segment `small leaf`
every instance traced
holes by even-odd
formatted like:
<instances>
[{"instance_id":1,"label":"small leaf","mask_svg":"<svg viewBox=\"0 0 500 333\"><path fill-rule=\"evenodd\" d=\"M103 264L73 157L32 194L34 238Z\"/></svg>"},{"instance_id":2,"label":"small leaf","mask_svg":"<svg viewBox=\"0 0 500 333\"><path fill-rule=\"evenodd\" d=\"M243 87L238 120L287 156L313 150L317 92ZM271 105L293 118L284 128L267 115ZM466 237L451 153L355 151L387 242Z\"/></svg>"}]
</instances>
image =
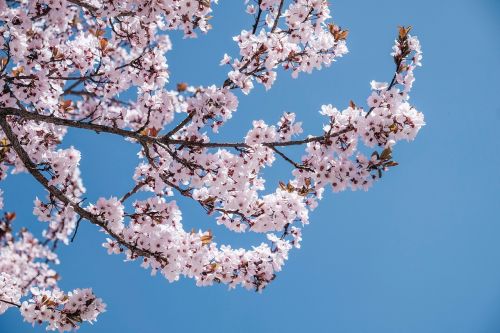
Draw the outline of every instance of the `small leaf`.
<instances>
[{"instance_id":1,"label":"small leaf","mask_svg":"<svg viewBox=\"0 0 500 333\"><path fill-rule=\"evenodd\" d=\"M388 166L386 167L392 167L397 166L400 164L394 161L390 161L384 165Z\"/></svg>"},{"instance_id":2,"label":"small leaf","mask_svg":"<svg viewBox=\"0 0 500 333\"><path fill-rule=\"evenodd\" d=\"M149 128L149 135L153 137L156 137L158 134L159 130L158 130L154 128Z\"/></svg>"},{"instance_id":3,"label":"small leaf","mask_svg":"<svg viewBox=\"0 0 500 333\"><path fill-rule=\"evenodd\" d=\"M0 151L2 154L1 156L9 151L9 146L8 148L9 142L7 139L8 138L3 138L0 140L0 144L1 148Z\"/></svg>"},{"instance_id":4,"label":"small leaf","mask_svg":"<svg viewBox=\"0 0 500 333\"><path fill-rule=\"evenodd\" d=\"M214 205L212 204L216 201L216 197L209 197L203 201L204 204L209 205Z\"/></svg>"},{"instance_id":5,"label":"small leaf","mask_svg":"<svg viewBox=\"0 0 500 333\"><path fill-rule=\"evenodd\" d=\"M60 104L60 106L63 112L65 112L73 110L72 103L72 101L70 100L63 100Z\"/></svg>"},{"instance_id":6,"label":"small leaf","mask_svg":"<svg viewBox=\"0 0 500 333\"><path fill-rule=\"evenodd\" d=\"M338 26L337 28L334 24L330 23L329 25L328 23L328 28L330 33L333 35L335 35L336 31L338 31Z\"/></svg>"},{"instance_id":7,"label":"small leaf","mask_svg":"<svg viewBox=\"0 0 500 333\"><path fill-rule=\"evenodd\" d=\"M188 87L187 83L183 82L177 84L177 90L178 92L182 92L186 91Z\"/></svg>"},{"instance_id":8,"label":"small leaf","mask_svg":"<svg viewBox=\"0 0 500 333\"><path fill-rule=\"evenodd\" d=\"M108 45L108 40L106 38L103 38L99 39L99 41L100 47L102 51L105 51Z\"/></svg>"},{"instance_id":9,"label":"small leaf","mask_svg":"<svg viewBox=\"0 0 500 333\"><path fill-rule=\"evenodd\" d=\"M5 215L6 220L9 222L15 219L16 217L16 213L14 212L6 212Z\"/></svg>"},{"instance_id":10,"label":"small leaf","mask_svg":"<svg viewBox=\"0 0 500 333\"><path fill-rule=\"evenodd\" d=\"M410 31L411 31L412 27L413 26L403 27L405 26L400 26L399 29L399 37L402 39L406 39L407 36Z\"/></svg>"},{"instance_id":11,"label":"small leaf","mask_svg":"<svg viewBox=\"0 0 500 333\"><path fill-rule=\"evenodd\" d=\"M68 314L68 316L70 319L79 323L82 323L82 319L80 315L78 314Z\"/></svg>"},{"instance_id":12,"label":"small leaf","mask_svg":"<svg viewBox=\"0 0 500 333\"><path fill-rule=\"evenodd\" d=\"M213 273L216 270L219 265L216 263L211 263L209 266L208 270L205 272L209 273Z\"/></svg>"},{"instance_id":13,"label":"small leaf","mask_svg":"<svg viewBox=\"0 0 500 333\"><path fill-rule=\"evenodd\" d=\"M211 243L211 242L213 238L213 236L210 230L207 231L209 232L205 235L203 235L202 234L201 239L203 245L207 245L207 244Z\"/></svg>"},{"instance_id":14,"label":"small leaf","mask_svg":"<svg viewBox=\"0 0 500 333\"><path fill-rule=\"evenodd\" d=\"M94 34L95 34L96 37L100 37L104 35L105 34L105 30L99 29L97 29Z\"/></svg>"},{"instance_id":15,"label":"small leaf","mask_svg":"<svg viewBox=\"0 0 500 333\"><path fill-rule=\"evenodd\" d=\"M389 128L391 132L396 133L397 133L398 129L398 125L395 123L394 123L390 125Z\"/></svg>"},{"instance_id":16,"label":"small leaf","mask_svg":"<svg viewBox=\"0 0 500 333\"><path fill-rule=\"evenodd\" d=\"M211 1L209 0L200 0L200 2L199 2L202 7L210 7L210 5Z\"/></svg>"},{"instance_id":17,"label":"small leaf","mask_svg":"<svg viewBox=\"0 0 500 333\"><path fill-rule=\"evenodd\" d=\"M399 36L402 40L405 37L406 31L404 27L402 26L400 26L399 29Z\"/></svg>"},{"instance_id":18,"label":"small leaf","mask_svg":"<svg viewBox=\"0 0 500 333\"><path fill-rule=\"evenodd\" d=\"M380 159L385 161L386 160L392 159L391 158L392 151L390 147L384 149L380 156Z\"/></svg>"},{"instance_id":19,"label":"small leaf","mask_svg":"<svg viewBox=\"0 0 500 333\"><path fill-rule=\"evenodd\" d=\"M59 60L64 59L64 54L59 51L60 50L55 47L53 47L52 50L52 56L54 60Z\"/></svg>"},{"instance_id":20,"label":"small leaf","mask_svg":"<svg viewBox=\"0 0 500 333\"><path fill-rule=\"evenodd\" d=\"M306 186L309 187L311 184L311 178L308 177L307 179L306 177L304 181Z\"/></svg>"},{"instance_id":21,"label":"small leaf","mask_svg":"<svg viewBox=\"0 0 500 333\"><path fill-rule=\"evenodd\" d=\"M347 37L349 33L349 31L347 30L342 30L338 32L335 37L335 40L345 40Z\"/></svg>"},{"instance_id":22,"label":"small leaf","mask_svg":"<svg viewBox=\"0 0 500 333\"><path fill-rule=\"evenodd\" d=\"M307 187L302 187L298 192L299 195L302 196L307 196L309 193L309 189L305 188Z\"/></svg>"},{"instance_id":23,"label":"small leaf","mask_svg":"<svg viewBox=\"0 0 500 333\"><path fill-rule=\"evenodd\" d=\"M20 67L17 67L12 70L12 74L14 77L18 77L20 74L24 72L24 67L22 66L18 66Z\"/></svg>"}]
</instances>

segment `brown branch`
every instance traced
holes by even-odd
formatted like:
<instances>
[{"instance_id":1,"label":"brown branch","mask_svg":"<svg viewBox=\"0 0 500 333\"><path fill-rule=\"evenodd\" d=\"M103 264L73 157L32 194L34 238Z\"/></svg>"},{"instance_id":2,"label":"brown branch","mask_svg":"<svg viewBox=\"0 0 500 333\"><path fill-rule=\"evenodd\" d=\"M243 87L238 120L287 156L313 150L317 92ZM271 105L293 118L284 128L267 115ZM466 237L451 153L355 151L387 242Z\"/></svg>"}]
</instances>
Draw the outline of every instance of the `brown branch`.
<instances>
[{"instance_id":1,"label":"brown branch","mask_svg":"<svg viewBox=\"0 0 500 333\"><path fill-rule=\"evenodd\" d=\"M255 20L255 22L252 29L252 34L255 34L256 31L259 23L260 22L260 18L262 13L260 6L262 2L262 0L258 0L258 5L257 3L258 9L258 11L257 16Z\"/></svg>"},{"instance_id":2,"label":"brown branch","mask_svg":"<svg viewBox=\"0 0 500 333\"><path fill-rule=\"evenodd\" d=\"M15 115L28 120L40 121L57 125L90 130L97 132L102 132L114 134L139 140L154 142L155 138L139 134L132 131L124 130L119 128L85 122L78 121L45 115L14 108L3 108L1 110L4 115Z\"/></svg>"},{"instance_id":3,"label":"brown branch","mask_svg":"<svg viewBox=\"0 0 500 333\"><path fill-rule=\"evenodd\" d=\"M194 116L194 112L190 112L188 116L173 129L163 136L163 138L169 138L173 136L176 133L191 120Z\"/></svg>"},{"instance_id":4,"label":"brown branch","mask_svg":"<svg viewBox=\"0 0 500 333\"><path fill-rule=\"evenodd\" d=\"M1 302L12 305L13 306L15 306L19 308L21 307L21 304L19 304L9 301L2 299L0 299L0 303Z\"/></svg>"},{"instance_id":5,"label":"brown branch","mask_svg":"<svg viewBox=\"0 0 500 333\"><path fill-rule=\"evenodd\" d=\"M178 144L191 147L212 148L252 148L252 146L242 142L209 142L193 141L178 139L173 139L169 137L168 133L160 138L141 134L134 131L125 130L120 128L67 119L34 113L24 110L13 108L2 108L0 111L5 115L15 115L25 119L50 123L57 125L90 130L97 132L109 133L125 137L134 139L140 142L171 144ZM349 126L339 131L327 135L315 136L311 136L305 139L284 141L266 142L259 144L270 148L292 146L306 144L312 142L322 142L330 138L334 138L356 129L351 124ZM183 122L188 123L188 117ZM180 123L176 128L182 127Z\"/></svg>"},{"instance_id":6,"label":"brown branch","mask_svg":"<svg viewBox=\"0 0 500 333\"><path fill-rule=\"evenodd\" d=\"M271 149L280 156L286 161L294 166L295 168L300 169L301 169L313 172L313 171L314 170L309 167L302 165L298 164L276 148L277 147L270 147L270 149Z\"/></svg>"},{"instance_id":7,"label":"brown branch","mask_svg":"<svg viewBox=\"0 0 500 333\"><path fill-rule=\"evenodd\" d=\"M281 16L281 13L284 2L284 0L281 0L278 8L277 15L272 27L271 32L272 33L274 32L278 25L279 20Z\"/></svg>"},{"instance_id":8,"label":"brown branch","mask_svg":"<svg viewBox=\"0 0 500 333\"><path fill-rule=\"evenodd\" d=\"M85 76L77 77L78 76L73 77L57 76L48 76L43 79L46 79L54 80L75 81L85 81L85 80L93 78L95 76L100 76L104 75L101 73L95 73L97 74L93 74ZM5 80L9 81L18 80L38 80L39 78L38 76L34 75L20 75L16 76L9 76L5 77Z\"/></svg>"},{"instance_id":9,"label":"brown branch","mask_svg":"<svg viewBox=\"0 0 500 333\"><path fill-rule=\"evenodd\" d=\"M76 81L71 84L70 86L65 89L62 95L64 95L68 94L68 93L73 91L73 89L77 87L82 81L81 79L80 81Z\"/></svg>"},{"instance_id":10,"label":"brown branch","mask_svg":"<svg viewBox=\"0 0 500 333\"><path fill-rule=\"evenodd\" d=\"M5 115L0 115L0 125L10 143L11 143L14 150L30 174L52 195L64 204L72 207L75 212L81 217L102 228L121 245L129 249L133 253L146 257L153 257L158 261L164 263L168 263L167 259L153 252L139 248L135 245L127 243L126 241L108 227L107 222L103 221L98 217L83 208L78 204L69 199L60 189L55 186L49 184L48 180L43 175L37 168L35 164L21 145L18 139L12 130L6 119Z\"/></svg>"},{"instance_id":11,"label":"brown branch","mask_svg":"<svg viewBox=\"0 0 500 333\"><path fill-rule=\"evenodd\" d=\"M80 216L77 221L74 233L73 234L70 241L73 242L76 236L79 229L80 223L82 219L82 217Z\"/></svg>"},{"instance_id":12,"label":"brown branch","mask_svg":"<svg viewBox=\"0 0 500 333\"><path fill-rule=\"evenodd\" d=\"M140 182L136 184L133 189L126 193L120 200L121 203L125 202L127 199L139 191L145 184L144 182Z\"/></svg>"}]
</instances>

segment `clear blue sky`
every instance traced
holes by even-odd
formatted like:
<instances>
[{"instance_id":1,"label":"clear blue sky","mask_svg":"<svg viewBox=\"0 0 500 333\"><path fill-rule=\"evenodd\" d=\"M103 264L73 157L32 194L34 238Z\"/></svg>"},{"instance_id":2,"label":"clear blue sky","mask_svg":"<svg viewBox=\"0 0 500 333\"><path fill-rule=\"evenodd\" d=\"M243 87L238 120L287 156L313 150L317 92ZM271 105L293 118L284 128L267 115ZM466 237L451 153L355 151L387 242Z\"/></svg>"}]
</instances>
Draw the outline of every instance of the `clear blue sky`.
<instances>
[{"instance_id":1,"label":"clear blue sky","mask_svg":"<svg viewBox=\"0 0 500 333\"><path fill-rule=\"evenodd\" d=\"M226 137L239 138L250 127L251 119L262 118L273 123L283 111L297 112L307 132L319 132L322 120L317 112L321 104L331 103L343 109L351 98L359 104L364 102L369 93L369 80L389 80L394 66L389 55L398 24L413 25L415 34L420 37L424 52L424 66L417 71L412 101L425 114L427 125L412 144L397 144L395 157L399 164L368 192L329 193L311 217L311 224L305 228L302 249L293 251L289 261L276 280L261 295L241 289L227 291L225 287L199 288L188 278L172 285L160 276L153 278L136 263L122 263L122 257L106 255L101 243L104 237L94 226L83 222L74 245L59 250L62 262L58 269L63 278L59 284L66 290L91 286L108 305L108 310L94 326L84 325L79 332L282 332L397 333L495 333L500 332L500 145L498 125L500 121L500 37L500 0L374 1L332 0L333 15L337 23L350 30L348 45L351 53L328 69L293 80L283 73L267 95L259 88L247 97L241 97L239 110L223 132ZM168 56L173 82L185 81L196 85L222 82L226 69L217 66L224 52L235 50L230 37L251 24L241 0L223 0L215 8L212 32L196 40L182 41L179 34L174 34L174 49ZM83 152L81 168L90 201L102 196L120 195L130 187L138 147L110 136L71 131L66 140ZM1 186L6 194L6 209L18 211L18 221L36 230L40 227L31 214L33 198L44 193L27 175L11 176ZM261 237L251 236L250 240L222 231L196 207L182 200L185 225L214 229L217 242L245 244L260 242ZM0 333L30 332L30 328L12 308L0 318ZM288 172L288 166L280 162L269 174L271 184Z\"/></svg>"}]
</instances>

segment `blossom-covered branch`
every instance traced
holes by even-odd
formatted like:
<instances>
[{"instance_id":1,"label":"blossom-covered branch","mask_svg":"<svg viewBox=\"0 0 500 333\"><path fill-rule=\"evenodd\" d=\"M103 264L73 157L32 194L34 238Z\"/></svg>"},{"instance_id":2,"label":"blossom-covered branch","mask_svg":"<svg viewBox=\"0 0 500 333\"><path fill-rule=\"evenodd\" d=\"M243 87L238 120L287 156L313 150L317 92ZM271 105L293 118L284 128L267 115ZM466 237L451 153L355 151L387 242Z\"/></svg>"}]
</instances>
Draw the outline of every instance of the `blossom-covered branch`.
<instances>
[{"instance_id":1,"label":"blossom-covered branch","mask_svg":"<svg viewBox=\"0 0 500 333\"><path fill-rule=\"evenodd\" d=\"M107 235L104 246L109 254L121 254L171 281L184 277L193 278L200 287L219 283L262 291L282 268L292 248L300 248L302 226L309 223L309 212L317 206L327 188L335 191L367 189L391 167L397 165L392 156L395 143L400 140L412 140L424 124L423 117L408 101L415 69L422 62L419 40L410 34L410 27L400 27L392 55L397 68L390 83L372 81L366 109L352 102L341 112L329 104L318 107L326 123L312 135L303 134L301 123L293 113L283 113L274 125L256 119L242 138L235 141L217 141L218 129L228 123L238 108L238 95L251 93L255 82L270 90L280 71L291 72L292 77L328 66L347 53L346 40L349 32L331 21L330 9L326 0L245 0L246 12L253 16L248 28L234 37L240 53L234 56L225 54L220 64L229 68L221 85L193 86L182 82L170 89L167 53L173 48L167 31L182 30L189 39L210 30L209 20L215 0L114 1L74 0L0 1L0 180L10 173L28 172L46 191L46 198L35 198L33 214L46 225L41 242L24 230L16 240L11 228L12 215L6 215L0 227L0 312L17 307L29 323L48 323L48 329L72 330L83 321L93 322L104 309L103 303L88 289L78 289L65 295L57 287L58 275L48 267L58 262L54 252L58 243L70 244L81 221L88 221ZM87 203L79 165L81 156L76 147L60 148L67 132L72 129L113 134L138 145L139 161L132 176L134 183L129 191ZM211 230L185 230L175 196L181 196L193 201L220 225L236 232L266 233L266 241L249 249L216 244ZM273 166L276 159L283 159L291 170L289 177L266 189L263 170ZM293 146L305 149L301 158L292 157L288 149ZM146 192L145 200L135 200L137 192ZM21 259L12 259L22 251L26 253Z\"/></svg>"},{"instance_id":2,"label":"blossom-covered branch","mask_svg":"<svg viewBox=\"0 0 500 333\"><path fill-rule=\"evenodd\" d=\"M105 304L93 294L92 289L76 289L66 294L57 287L59 276L49 265L59 263L57 256L46 246L42 244L30 233L26 230L22 230L17 236L12 232L12 222L15 218L15 213L6 213L0 220L0 277L0 314L4 313L8 308L15 307L19 308L24 319L32 324L45 322L48 324L47 329L64 331L77 328L82 321L92 322L96 320L97 316L105 310Z\"/></svg>"}]
</instances>

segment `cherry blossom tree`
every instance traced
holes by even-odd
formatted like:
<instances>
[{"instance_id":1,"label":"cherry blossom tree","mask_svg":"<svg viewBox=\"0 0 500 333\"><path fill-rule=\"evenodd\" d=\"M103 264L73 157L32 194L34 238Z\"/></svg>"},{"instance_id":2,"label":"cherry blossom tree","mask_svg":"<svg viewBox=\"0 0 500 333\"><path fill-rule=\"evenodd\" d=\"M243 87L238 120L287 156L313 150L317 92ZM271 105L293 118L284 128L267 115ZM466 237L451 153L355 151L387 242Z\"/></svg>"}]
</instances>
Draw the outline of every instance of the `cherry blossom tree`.
<instances>
[{"instance_id":1,"label":"cherry blossom tree","mask_svg":"<svg viewBox=\"0 0 500 333\"><path fill-rule=\"evenodd\" d=\"M26 322L47 325L48 330L66 331L78 328L83 321L93 322L106 306L90 289L60 290L57 285L59 277L53 267L58 263L57 244L69 245L76 234L80 223L90 223L108 236L103 245L108 254L121 255L172 282L182 277L192 278L199 287L220 284L262 291L282 268L292 248L299 248L302 237L301 227L309 222L308 212L315 208L327 189L334 191L367 189L390 168L398 165L391 156L397 140L412 140L424 124L423 115L410 105L408 96L414 80L413 70L421 64L421 51L418 39L410 34L410 27L400 27L392 53L396 68L389 82L371 82L371 93L364 108L351 101L342 112L331 105L317 105L325 121L315 134L304 135L294 113L283 113L274 125L258 119L239 142L217 141L217 130L227 123L238 107L238 98L251 93L255 85L261 84L269 91L278 76L288 72L294 77L327 67L347 53L346 40L349 32L332 22L327 0L245 0L246 11L251 17L249 26L233 38L239 49L239 54L223 55L220 65L227 67L227 77L210 86L190 86L182 82L171 88L166 54L172 47L168 31L181 30L187 39L210 31L209 19L218 0L0 0L0 78L2 90L0 97L0 179L5 179L8 174L29 173L46 191L46 196L34 199L33 215L46 226L39 240L25 228L14 227L15 213L5 212L0 222L0 314L11 308L18 308ZM82 197L86 190L79 171L80 153L75 147L59 148L70 127L120 136L138 147L139 156L133 177L135 186L125 193L88 202ZM210 230L187 231L183 228L181 211L173 198L188 197L218 223L235 232L265 233L268 241L248 249L216 244ZM271 167L277 158L286 161L292 170L288 179L266 190L262 170ZM286 149L292 146L304 147L301 160L292 160ZM132 201L137 192L144 192L146 199Z\"/></svg>"}]
</instances>

